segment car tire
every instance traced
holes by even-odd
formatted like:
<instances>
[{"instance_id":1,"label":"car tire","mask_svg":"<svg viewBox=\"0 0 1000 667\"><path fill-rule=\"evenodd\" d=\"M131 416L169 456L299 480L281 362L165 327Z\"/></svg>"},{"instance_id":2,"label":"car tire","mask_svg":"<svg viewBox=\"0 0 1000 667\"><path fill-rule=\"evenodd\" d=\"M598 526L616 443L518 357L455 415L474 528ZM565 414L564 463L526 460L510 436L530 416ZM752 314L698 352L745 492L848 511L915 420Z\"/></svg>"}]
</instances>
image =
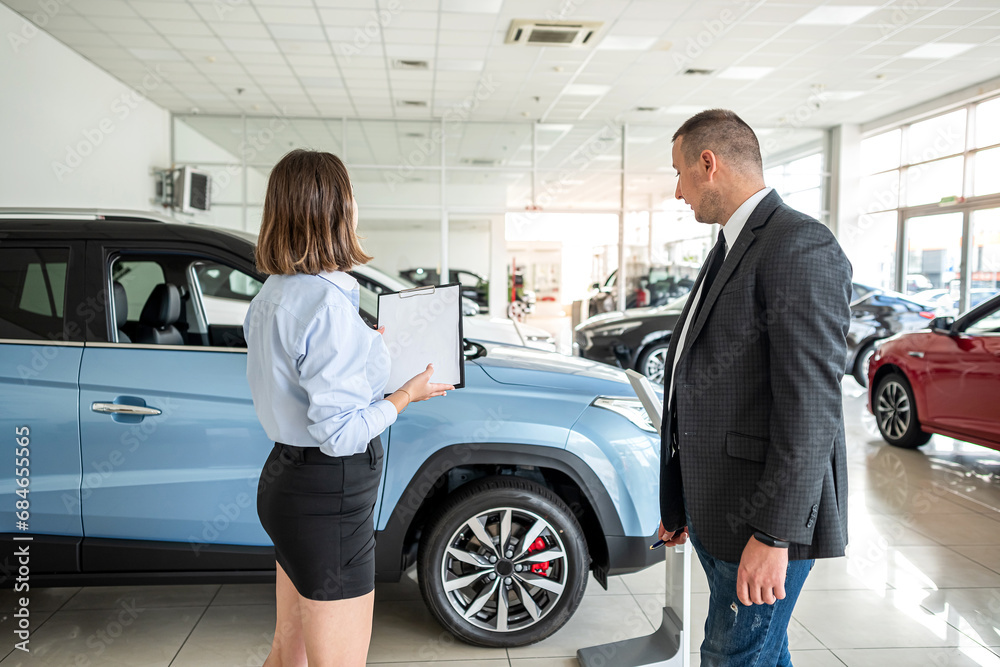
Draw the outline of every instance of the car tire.
<instances>
[{"instance_id":1,"label":"car tire","mask_svg":"<svg viewBox=\"0 0 1000 667\"><path fill-rule=\"evenodd\" d=\"M651 383L657 386L663 386L664 380L664 375L667 352L669 348L669 340L665 340L654 344L645 349L640 355L636 365L636 370L647 377Z\"/></svg>"},{"instance_id":2,"label":"car tire","mask_svg":"<svg viewBox=\"0 0 1000 667\"><path fill-rule=\"evenodd\" d=\"M885 441L891 445L902 448L911 449L918 447L928 442L932 434L922 431L920 425L912 389L904 376L896 372L892 372L881 379L878 384L872 402L879 431Z\"/></svg>"},{"instance_id":3,"label":"car tire","mask_svg":"<svg viewBox=\"0 0 1000 667\"><path fill-rule=\"evenodd\" d=\"M491 647L515 647L535 643L553 634L571 618L582 600L588 579L590 559L582 529L567 505L546 488L534 482L507 476L483 478L467 485L448 498L425 527L418 551L418 580L425 603L443 627L468 644ZM501 533L507 533L501 550L497 551ZM544 554L553 556L547 560L540 560Z\"/></svg>"},{"instance_id":4,"label":"car tire","mask_svg":"<svg viewBox=\"0 0 1000 667\"><path fill-rule=\"evenodd\" d=\"M870 343L861 349L856 358L852 374L861 387L867 388L868 384L868 368L871 360L874 356L875 350L874 343Z\"/></svg>"}]
</instances>

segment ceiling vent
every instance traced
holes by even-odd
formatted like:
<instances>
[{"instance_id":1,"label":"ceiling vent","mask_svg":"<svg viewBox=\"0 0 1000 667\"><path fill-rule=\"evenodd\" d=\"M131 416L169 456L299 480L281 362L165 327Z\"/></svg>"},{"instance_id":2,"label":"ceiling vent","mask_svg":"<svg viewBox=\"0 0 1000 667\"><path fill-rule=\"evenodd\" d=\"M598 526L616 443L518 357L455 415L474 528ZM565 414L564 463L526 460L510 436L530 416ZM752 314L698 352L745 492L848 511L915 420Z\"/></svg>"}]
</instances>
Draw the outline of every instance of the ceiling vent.
<instances>
[{"instance_id":1,"label":"ceiling vent","mask_svg":"<svg viewBox=\"0 0 1000 667\"><path fill-rule=\"evenodd\" d=\"M501 165L501 160L486 158L461 158L460 162L465 165L477 167L491 167Z\"/></svg>"},{"instance_id":2,"label":"ceiling vent","mask_svg":"<svg viewBox=\"0 0 1000 667\"><path fill-rule=\"evenodd\" d=\"M397 100L397 106L401 107L414 108L426 108L428 105L427 101L419 100Z\"/></svg>"},{"instance_id":3,"label":"ceiling vent","mask_svg":"<svg viewBox=\"0 0 1000 667\"><path fill-rule=\"evenodd\" d=\"M428 61L422 60L402 60L398 59L393 61L393 68L403 70L425 70L429 69L429 65Z\"/></svg>"},{"instance_id":4,"label":"ceiling vent","mask_svg":"<svg viewBox=\"0 0 1000 667\"><path fill-rule=\"evenodd\" d=\"M542 46L575 47L585 47L596 43L594 38L604 22L571 21L526 20L513 20L508 31L505 43L512 44Z\"/></svg>"},{"instance_id":5,"label":"ceiling vent","mask_svg":"<svg viewBox=\"0 0 1000 667\"><path fill-rule=\"evenodd\" d=\"M709 69L689 68L684 70L683 74L690 76L705 76L713 74L715 70Z\"/></svg>"}]
</instances>

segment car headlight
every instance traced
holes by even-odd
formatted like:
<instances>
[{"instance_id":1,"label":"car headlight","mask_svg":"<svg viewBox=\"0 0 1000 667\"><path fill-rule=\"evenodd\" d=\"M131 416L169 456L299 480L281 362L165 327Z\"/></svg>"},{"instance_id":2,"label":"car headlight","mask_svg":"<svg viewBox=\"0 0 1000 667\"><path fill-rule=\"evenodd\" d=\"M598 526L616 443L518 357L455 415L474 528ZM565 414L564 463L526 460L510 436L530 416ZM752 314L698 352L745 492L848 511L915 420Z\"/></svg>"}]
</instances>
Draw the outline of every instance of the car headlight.
<instances>
[{"instance_id":1,"label":"car headlight","mask_svg":"<svg viewBox=\"0 0 1000 667\"><path fill-rule=\"evenodd\" d=\"M593 334L602 336L611 337L620 336L627 332L642 326L642 322L630 322L628 323L612 325L595 329Z\"/></svg>"},{"instance_id":2,"label":"car headlight","mask_svg":"<svg viewBox=\"0 0 1000 667\"><path fill-rule=\"evenodd\" d=\"M638 398L629 398L600 396L593 401L592 405L615 412L624 417L642 430L655 433L656 428Z\"/></svg>"}]
</instances>

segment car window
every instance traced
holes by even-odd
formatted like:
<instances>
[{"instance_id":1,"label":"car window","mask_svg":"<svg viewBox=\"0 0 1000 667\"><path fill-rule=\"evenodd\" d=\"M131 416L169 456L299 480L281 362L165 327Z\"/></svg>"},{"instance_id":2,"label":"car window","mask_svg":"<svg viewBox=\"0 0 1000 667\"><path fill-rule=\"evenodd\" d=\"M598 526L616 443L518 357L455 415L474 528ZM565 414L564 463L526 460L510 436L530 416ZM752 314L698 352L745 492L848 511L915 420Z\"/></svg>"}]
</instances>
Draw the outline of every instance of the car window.
<instances>
[{"instance_id":1,"label":"car window","mask_svg":"<svg viewBox=\"0 0 1000 667\"><path fill-rule=\"evenodd\" d=\"M458 271L456 272L452 272L457 278L461 285L471 287L478 287L481 282L479 276L465 271Z\"/></svg>"},{"instance_id":2,"label":"car window","mask_svg":"<svg viewBox=\"0 0 1000 667\"><path fill-rule=\"evenodd\" d=\"M125 290L128 306L128 321L138 321L143 308L153 290L157 285L166 282L163 269L158 262L149 260L132 260L123 258L115 262L112 268L112 280L121 283Z\"/></svg>"},{"instance_id":3,"label":"car window","mask_svg":"<svg viewBox=\"0 0 1000 667\"><path fill-rule=\"evenodd\" d=\"M69 248L47 248L43 249L5 248L0 251L0 338L21 339L63 339L65 300Z\"/></svg>"},{"instance_id":4,"label":"car window","mask_svg":"<svg viewBox=\"0 0 1000 667\"><path fill-rule=\"evenodd\" d=\"M964 328L964 333L973 335L977 334L981 335L986 334L1000 334L1000 306Z\"/></svg>"},{"instance_id":5,"label":"car window","mask_svg":"<svg viewBox=\"0 0 1000 667\"><path fill-rule=\"evenodd\" d=\"M260 290L263 283L255 278L237 269L216 262L204 260L197 260L191 263L191 270L195 278L193 282L199 291L207 325L242 326L250 303Z\"/></svg>"}]
</instances>

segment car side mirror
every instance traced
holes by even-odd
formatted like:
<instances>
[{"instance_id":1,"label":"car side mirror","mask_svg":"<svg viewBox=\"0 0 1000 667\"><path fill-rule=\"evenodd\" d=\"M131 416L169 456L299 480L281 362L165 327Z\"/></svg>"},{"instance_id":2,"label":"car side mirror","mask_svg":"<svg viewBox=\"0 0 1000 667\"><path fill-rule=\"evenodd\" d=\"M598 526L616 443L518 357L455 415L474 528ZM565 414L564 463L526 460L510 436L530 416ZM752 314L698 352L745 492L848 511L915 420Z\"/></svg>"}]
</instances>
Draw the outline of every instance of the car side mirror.
<instances>
[{"instance_id":1,"label":"car side mirror","mask_svg":"<svg viewBox=\"0 0 1000 667\"><path fill-rule=\"evenodd\" d=\"M955 322L955 318L950 316L945 316L932 319L928 326L931 330L937 333L952 334L951 329Z\"/></svg>"}]
</instances>

